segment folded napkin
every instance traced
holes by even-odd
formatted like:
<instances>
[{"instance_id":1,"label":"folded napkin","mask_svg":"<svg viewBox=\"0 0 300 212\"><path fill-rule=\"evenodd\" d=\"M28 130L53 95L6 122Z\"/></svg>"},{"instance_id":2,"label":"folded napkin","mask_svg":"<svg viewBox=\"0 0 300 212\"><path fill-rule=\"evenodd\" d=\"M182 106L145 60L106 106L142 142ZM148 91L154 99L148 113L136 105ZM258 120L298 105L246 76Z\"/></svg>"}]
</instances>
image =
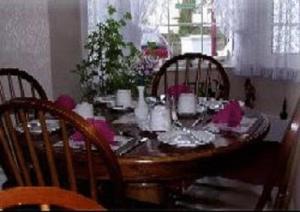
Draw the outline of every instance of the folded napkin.
<instances>
[{"instance_id":1,"label":"folded napkin","mask_svg":"<svg viewBox=\"0 0 300 212\"><path fill-rule=\"evenodd\" d=\"M232 127L238 126L239 125L241 121L243 116L243 112L238 102L239 101L232 100L221 110L216 114L214 115L212 119L213 123L218 123L227 124L227 126Z\"/></svg>"},{"instance_id":2,"label":"folded napkin","mask_svg":"<svg viewBox=\"0 0 300 212\"><path fill-rule=\"evenodd\" d=\"M99 134L103 135L104 138L111 144L115 144L114 138L115 134L109 123L103 120L95 119L87 119L88 122L94 126L99 133ZM82 134L80 132L76 131L71 137L73 141L77 141L79 142L84 140L84 138Z\"/></svg>"},{"instance_id":3,"label":"folded napkin","mask_svg":"<svg viewBox=\"0 0 300 212\"><path fill-rule=\"evenodd\" d=\"M59 106L63 107L67 109L72 110L75 108L76 104L73 98L68 95L60 95L55 101L54 103Z\"/></svg>"},{"instance_id":4,"label":"folded napkin","mask_svg":"<svg viewBox=\"0 0 300 212\"><path fill-rule=\"evenodd\" d=\"M189 87L187 85L181 84L180 85L176 85L170 86L167 90L168 95L177 98L179 97L181 93L189 93L191 92Z\"/></svg>"}]
</instances>

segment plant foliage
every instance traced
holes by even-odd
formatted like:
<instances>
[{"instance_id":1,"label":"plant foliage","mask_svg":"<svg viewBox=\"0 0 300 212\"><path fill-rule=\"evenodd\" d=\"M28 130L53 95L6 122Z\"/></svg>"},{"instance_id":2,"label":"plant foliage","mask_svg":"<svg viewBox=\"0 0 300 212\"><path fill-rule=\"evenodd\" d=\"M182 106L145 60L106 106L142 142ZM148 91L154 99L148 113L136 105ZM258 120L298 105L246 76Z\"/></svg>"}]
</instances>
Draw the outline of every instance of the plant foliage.
<instances>
[{"instance_id":1,"label":"plant foliage","mask_svg":"<svg viewBox=\"0 0 300 212\"><path fill-rule=\"evenodd\" d=\"M85 48L87 51L87 58L82 60L80 64L78 64L73 72L79 75L82 94L82 98L88 101L92 102L95 96L113 93L118 89L129 89L133 88L136 82L135 77L135 71L132 67L139 58L140 54L139 50L132 44L134 43L124 41L122 34L121 35L122 30L126 25L127 21L131 20L131 14L127 12L120 19L116 19L113 17L117 11L113 6L108 6L108 17L105 22L97 24L95 31L91 32L88 36Z\"/></svg>"}]
</instances>

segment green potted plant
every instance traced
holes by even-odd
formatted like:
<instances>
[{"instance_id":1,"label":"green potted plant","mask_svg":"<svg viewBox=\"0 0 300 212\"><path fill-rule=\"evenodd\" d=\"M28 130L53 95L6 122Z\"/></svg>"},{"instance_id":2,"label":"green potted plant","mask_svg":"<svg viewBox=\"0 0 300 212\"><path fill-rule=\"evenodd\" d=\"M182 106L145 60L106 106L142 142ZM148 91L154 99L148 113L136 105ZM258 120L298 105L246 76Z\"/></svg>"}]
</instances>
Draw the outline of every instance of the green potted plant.
<instances>
[{"instance_id":1,"label":"green potted plant","mask_svg":"<svg viewBox=\"0 0 300 212\"><path fill-rule=\"evenodd\" d=\"M82 94L82 98L92 103L95 97L115 93L117 89L132 89L135 85L135 72L132 68L133 65L139 57L140 51L132 44L134 43L124 41L121 31L128 21L131 20L131 15L127 12L119 19L112 18L116 11L115 7L108 6L108 17L105 22L97 24L97 29L88 35L87 41L85 48L87 51L87 58L82 60L80 64L78 64L73 72L79 75Z\"/></svg>"}]
</instances>

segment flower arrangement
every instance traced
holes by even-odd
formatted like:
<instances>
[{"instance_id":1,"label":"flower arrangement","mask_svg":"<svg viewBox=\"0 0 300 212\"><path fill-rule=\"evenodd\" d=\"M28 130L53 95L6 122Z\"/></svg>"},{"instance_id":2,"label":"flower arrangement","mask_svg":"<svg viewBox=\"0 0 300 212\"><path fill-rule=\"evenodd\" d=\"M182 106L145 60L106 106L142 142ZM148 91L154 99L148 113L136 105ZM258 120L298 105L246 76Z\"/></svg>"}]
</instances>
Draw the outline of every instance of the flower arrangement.
<instances>
[{"instance_id":1,"label":"flower arrangement","mask_svg":"<svg viewBox=\"0 0 300 212\"><path fill-rule=\"evenodd\" d=\"M136 74L135 78L137 87L139 85L147 86L150 82L152 78L152 75L154 71L154 69L158 63L158 61L155 57L143 54L141 54L139 61L136 63L133 69L135 70Z\"/></svg>"},{"instance_id":2,"label":"flower arrangement","mask_svg":"<svg viewBox=\"0 0 300 212\"><path fill-rule=\"evenodd\" d=\"M136 84L138 85L142 85L147 86L150 82L152 79L153 73L155 69L158 66L160 59L168 57L168 51L166 47L159 47L153 42L149 42L148 41L147 46L142 46L142 52L138 62L137 63L134 68L136 71L136 77L137 81Z\"/></svg>"}]
</instances>

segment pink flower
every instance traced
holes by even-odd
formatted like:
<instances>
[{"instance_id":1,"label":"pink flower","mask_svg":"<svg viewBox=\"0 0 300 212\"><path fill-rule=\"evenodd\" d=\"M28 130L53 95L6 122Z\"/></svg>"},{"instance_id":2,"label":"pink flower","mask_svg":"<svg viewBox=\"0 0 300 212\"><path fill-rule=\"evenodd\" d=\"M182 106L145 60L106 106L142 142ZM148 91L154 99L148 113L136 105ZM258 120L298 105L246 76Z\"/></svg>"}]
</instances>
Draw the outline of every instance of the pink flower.
<instances>
[{"instance_id":1,"label":"pink flower","mask_svg":"<svg viewBox=\"0 0 300 212\"><path fill-rule=\"evenodd\" d=\"M181 93L189 93L191 92L189 87L187 85L181 84L179 85L175 85L168 88L167 92L169 96L174 96L172 97L178 98Z\"/></svg>"},{"instance_id":2,"label":"pink flower","mask_svg":"<svg viewBox=\"0 0 300 212\"><path fill-rule=\"evenodd\" d=\"M71 110L75 108L76 104L73 98L68 95L60 95L55 101L54 103L57 105L67 109Z\"/></svg>"}]
</instances>

